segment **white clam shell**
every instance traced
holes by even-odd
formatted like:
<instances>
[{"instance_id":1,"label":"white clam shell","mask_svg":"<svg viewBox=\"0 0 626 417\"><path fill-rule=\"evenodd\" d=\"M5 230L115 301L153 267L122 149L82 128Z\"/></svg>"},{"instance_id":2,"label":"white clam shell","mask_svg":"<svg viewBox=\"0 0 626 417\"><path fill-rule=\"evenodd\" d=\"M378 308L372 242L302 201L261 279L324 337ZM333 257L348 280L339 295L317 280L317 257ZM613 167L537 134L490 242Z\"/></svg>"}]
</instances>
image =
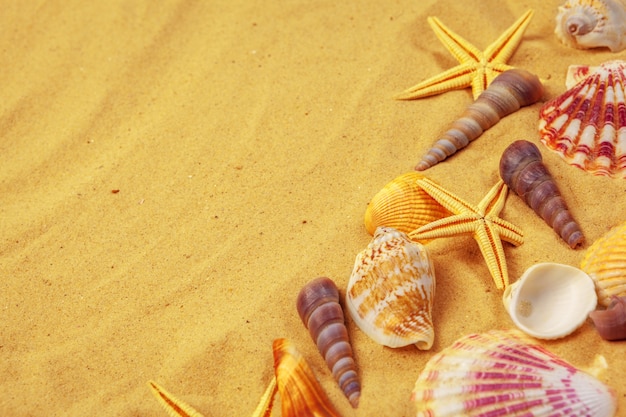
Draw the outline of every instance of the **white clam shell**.
<instances>
[{"instance_id":1,"label":"white clam shell","mask_svg":"<svg viewBox=\"0 0 626 417\"><path fill-rule=\"evenodd\" d=\"M589 313L596 308L597 298L592 279L580 269L567 265L555 263L538 263L527 269L520 279L508 287L503 294L503 302L507 311L518 328L530 335L542 339L555 339L567 336L583 324Z\"/></svg>"}]
</instances>

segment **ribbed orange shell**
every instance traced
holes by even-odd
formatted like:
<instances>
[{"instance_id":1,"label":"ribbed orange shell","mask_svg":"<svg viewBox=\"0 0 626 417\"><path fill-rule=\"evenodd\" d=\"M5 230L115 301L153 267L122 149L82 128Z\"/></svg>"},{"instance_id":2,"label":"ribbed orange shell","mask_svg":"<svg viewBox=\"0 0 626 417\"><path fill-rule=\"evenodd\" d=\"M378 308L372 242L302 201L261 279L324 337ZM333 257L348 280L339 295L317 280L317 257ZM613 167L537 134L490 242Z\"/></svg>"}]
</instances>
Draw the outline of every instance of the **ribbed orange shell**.
<instances>
[{"instance_id":1,"label":"ribbed orange shell","mask_svg":"<svg viewBox=\"0 0 626 417\"><path fill-rule=\"evenodd\" d=\"M626 296L626 221L613 228L603 236L594 242L592 246L588 249L581 264L581 269L584 271L594 280L599 303L607 308L611 301L611 296Z\"/></svg>"},{"instance_id":2,"label":"ribbed orange shell","mask_svg":"<svg viewBox=\"0 0 626 417\"><path fill-rule=\"evenodd\" d=\"M387 184L375 195L367 206L364 222L368 232L373 236L378 226L391 227L405 233L409 233L424 225L450 215L451 213L443 207L416 184L417 179L424 178L423 174L416 172L409 172L396 178Z\"/></svg>"}]
</instances>

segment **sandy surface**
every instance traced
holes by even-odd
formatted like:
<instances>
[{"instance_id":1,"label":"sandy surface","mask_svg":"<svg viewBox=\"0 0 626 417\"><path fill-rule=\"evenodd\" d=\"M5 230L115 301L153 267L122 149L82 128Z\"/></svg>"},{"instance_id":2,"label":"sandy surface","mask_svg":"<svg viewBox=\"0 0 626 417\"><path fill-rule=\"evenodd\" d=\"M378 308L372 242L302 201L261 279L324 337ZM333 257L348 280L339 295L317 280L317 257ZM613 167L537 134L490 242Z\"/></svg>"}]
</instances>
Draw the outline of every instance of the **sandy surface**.
<instances>
[{"instance_id":1,"label":"sandy surface","mask_svg":"<svg viewBox=\"0 0 626 417\"><path fill-rule=\"evenodd\" d=\"M154 379L207 416L250 416L272 374L272 340L289 337L306 358L341 415L411 416L415 409L408 397L426 360L465 334L513 326L472 237L436 240L429 245L438 275L434 317L437 340L426 353L412 346L395 350L377 345L347 320L363 385L360 409L353 411L336 386L294 309L295 297L302 284L322 274L334 279L344 294L356 255L371 241L363 225L364 210L371 197L391 179L410 170L430 144L472 100L469 88L409 103L393 100L394 94L457 63L427 26L426 17L436 16L482 50L529 8L537 11L510 63L535 73L545 81L545 100L562 93L568 64L596 64L618 57L606 50L580 51L561 46L553 33L557 1L423 1L364 2L138 1L87 2L54 0L3 5L0 20L1 87L0 92L0 306L2 314L0 329L0 416L165 416L145 383ZM526 240L520 248L504 244L512 280L536 262L552 261L578 266L588 245L626 217L625 181L596 177L571 167L540 145L544 158L588 240L583 249L571 250L515 195L511 193L501 216L524 229ZM537 121L541 101L504 119L458 155L426 172L430 178L476 204L499 178L497 167L501 152L513 140L523 138L539 144ZM610 366L600 378L617 390L621 410L626 410L624 343L604 342L589 322L566 339L540 343L579 367L591 365L595 354L603 354Z\"/></svg>"}]
</instances>

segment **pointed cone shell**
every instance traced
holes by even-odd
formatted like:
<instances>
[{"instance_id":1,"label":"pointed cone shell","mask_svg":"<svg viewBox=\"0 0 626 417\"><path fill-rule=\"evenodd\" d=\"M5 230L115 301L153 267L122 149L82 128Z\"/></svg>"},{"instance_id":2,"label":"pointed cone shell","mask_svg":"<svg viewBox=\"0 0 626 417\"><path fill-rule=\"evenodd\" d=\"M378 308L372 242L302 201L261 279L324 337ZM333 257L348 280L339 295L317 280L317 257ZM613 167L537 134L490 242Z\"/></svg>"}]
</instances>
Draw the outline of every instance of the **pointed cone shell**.
<instances>
[{"instance_id":1,"label":"pointed cone shell","mask_svg":"<svg viewBox=\"0 0 626 417\"><path fill-rule=\"evenodd\" d=\"M527 269L519 280L506 288L503 297L505 307L514 322L519 329L532 336L543 339L555 339L567 336L578 328L586 321L588 314L596 308L597 300L593 282L587 274L577 268L567 265L552 263L538 263Z\"/></svg>"},{"instance_id":2,"label":"pointed cone shell","mask_svg":"<svg viewBox=\"0 0 626 417\"><path fill-rule=\"evenodd\" d=\"M541 155L538 149L533 143L523 140L518 140L509 145L502 154L499 167L501 177L508 186L518 195L549 225L550 225L571 248L576 248L582 245L584 241L584 237L579 226L572 216L554 180L543 163Z\"/></svg>"},{"instance_id":3,"label":"pointed cone shell","mask_svg":"<svg viewBox=\"0 0 626 417\"><path fill-rule=\"evenodd\" d=\"M352 349L345 324L343 311L339 303L339 295L337 287L333 281L325 277L319 277L309 282L303 287L298 295L296 304L299 315L307 328L338 384L350 402L353 408L357 408L361 392L361 387L357 373Z\"/></svg>"},{"instance_id":4,"label":"pointed cone shell","mask_svg":"<svg viewBox=\"0 0 626 417\"><path fill-rule=\"evenodd\" d=\"M276 339L273 344L274 363L276 379L281 400L282 416L289 417L313 416L318 417L340 417L332 405L316 379L308 364L292 343L286 339Z\"/></svg>"},{"instance_id":5,"label":"pointed cone shell","mask_svg":"<svg viewBox=\"0 0 626 417\"><path fill-rule=\"evenodd\" d=\"M465 336L430 359L416 381L412 399L416 404L418 417L502 416L515 417L581 416L610 417L614 415L617 407L614 392L594 377L581 371L545 349L530 342L518 331L492 331L487 333Z\"/></svg>"},{"instance_id":6,"label":"pointed cone shell","mask_svg":"<svg viewBox=\"0 0 626 417\"><path fill-rule=\"evenodd\" d=\"M584 271L593 279L598 297L599 304L606 307L610 304L612 296L626 296L626 221L613 228L603 236L594 242L588 249L581 263L581 269Z\"/></svg>"},{"instance_id":7,"label":"pointed cone shell","mask_svg":"<svg viewBox=\"0 0 626 417\"><path fill-rule=\"evenodd\" d=\"M626 178L626 61L612 61L600 65L596 70L585 77L562 95L544 104L540 112L539 129L542 141L548 148L557 153L568 163L596 175L607 176L615 178Z\"/></svg>"},{"instance_id":8,"label":"pointed cone shell","mask_svg":"<svg viewBox=\"0 0 626 417\"><path fill-rule=\"evenodd\" d=\"M406 234L391 228L378 227L372 241L364 251L357 255L354 268L349 281L346 297L346 308L359 328L379 344L391 347L400 347L415 343L419 349L426 350L433 346L434 334L431 313L435 289L435 278L433 265L424 246L409 239Z\"/></svg>"},{"instance_id":9,"label":"pointed cone shell","mask_svg":"<svg viewBox=\"0 0 626 417\"><path fill-rule=\"evenodd\" d=\"M384 186L372 199L367 207L364 221L366 229L372 236L378 227L382 226L394 228L405 233L409 233L424 225L450 215L449 211L444 208L424 191L421 187L416 184L416 180L425 177L419 172L409 172L396 178Z\"/></svg>"}]
</instances>

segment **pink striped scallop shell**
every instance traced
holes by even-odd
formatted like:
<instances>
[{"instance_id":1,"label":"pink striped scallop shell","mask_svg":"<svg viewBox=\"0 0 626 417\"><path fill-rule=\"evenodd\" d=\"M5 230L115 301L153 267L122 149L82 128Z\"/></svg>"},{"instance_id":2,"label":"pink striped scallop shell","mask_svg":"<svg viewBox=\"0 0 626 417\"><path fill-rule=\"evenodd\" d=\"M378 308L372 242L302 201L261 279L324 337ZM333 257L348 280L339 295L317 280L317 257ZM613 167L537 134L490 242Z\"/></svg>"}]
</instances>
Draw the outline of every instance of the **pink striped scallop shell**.
<instances>
[{"instance_id":1,"label":"pink striped scallop shell","mask_svg":"<svg viewBox=\"0 0 626 417\"><path fill-rule=\"evenodd\" d=\"M558 153L568 163L596 175L617 178L626 178L626 61L608 61L594 68L571 88L563 94L544 104L540 112L539 130L542 142L550 149Z\"/></svg>"},{"instance_id":2,"label":"pink striped scallop shell","mask_svg":"<svg viewBox=\"0 0 626 417\"><path fill-rule=\"evenodd\" d=\"M617 405L614 391L592 376L581 371L557 356L525 338L518 330L495 330L485 333L465 336L431 358L417 379L412 397L417 407L417 417L460 417L464 416L479 417L496 416L519 417L578 416L611 417L615 415Z\"/></svg>"}]
</instances>

